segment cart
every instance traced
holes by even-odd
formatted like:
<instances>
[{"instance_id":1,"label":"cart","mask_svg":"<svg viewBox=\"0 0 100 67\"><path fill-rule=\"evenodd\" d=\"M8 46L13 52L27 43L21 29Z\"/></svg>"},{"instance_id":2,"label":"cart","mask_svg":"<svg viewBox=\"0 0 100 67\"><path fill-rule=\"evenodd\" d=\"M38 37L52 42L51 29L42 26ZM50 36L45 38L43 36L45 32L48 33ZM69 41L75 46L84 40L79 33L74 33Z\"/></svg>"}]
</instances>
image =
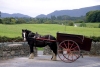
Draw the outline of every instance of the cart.
<instances>
[{"instance_id":1,"label":"cart","mask_svg":"<svg viewBox=\"0 0 100 67\"><path fill-rule=\"evenodd\" d=\"M91 47L92 39L86 37L82 35L69 34L63 33L57 33L57 37L58 49L58 55L61 60L65 62L73 62L77 60L80 56L81 52L80 54L80 50L90 51Z\"/></svg>"}]
</instances>

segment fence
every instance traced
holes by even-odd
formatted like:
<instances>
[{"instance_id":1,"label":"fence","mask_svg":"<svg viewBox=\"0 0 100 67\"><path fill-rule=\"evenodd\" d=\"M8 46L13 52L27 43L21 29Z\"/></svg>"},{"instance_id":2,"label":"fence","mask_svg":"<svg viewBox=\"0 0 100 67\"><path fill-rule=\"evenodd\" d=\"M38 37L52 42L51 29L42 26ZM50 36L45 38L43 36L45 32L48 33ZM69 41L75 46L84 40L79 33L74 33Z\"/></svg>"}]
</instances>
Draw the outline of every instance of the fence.
<instances>
[{"instance_id":1,"label":"fence","mask_svg":"<svg viewBox=\"0 0 100 67\"><path fill-rule=\"evenodd\" d=\"M7 59L17 57L24 56L28 56L29 54L29 47L27 43L28 42L3 42L5 43L0 43L0 59ZM35 56L37 56L37 49L34 49L35 52Z\"/></svg>"}]
</instances>

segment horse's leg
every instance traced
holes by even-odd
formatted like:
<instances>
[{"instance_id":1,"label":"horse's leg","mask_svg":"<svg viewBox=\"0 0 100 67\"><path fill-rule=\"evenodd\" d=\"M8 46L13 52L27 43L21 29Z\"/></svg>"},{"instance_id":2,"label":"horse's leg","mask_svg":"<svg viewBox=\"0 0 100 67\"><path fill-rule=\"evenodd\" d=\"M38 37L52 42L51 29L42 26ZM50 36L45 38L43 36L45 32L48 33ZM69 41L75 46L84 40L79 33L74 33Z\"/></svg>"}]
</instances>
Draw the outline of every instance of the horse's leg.
<instances>
[{"instance_id":1,"label":"horse's leg","mask_svg":"<svg viewBox=\"0 0 100 67\"><path fill-rule=\"evenodd\" d=\"M34 59L34 49L32 44L28 46L30 47L30 54L29 59Z\"/></svg>"},{"instance_id":2,"label":"horse's leg","mask_svg":"<svg viewBox=\"0 0 100 67\"><path fill-rule=\"evenodd\" d=\"M57 59L57 44L55 43L53 43L50 45L49 46L53 53L52 52L52 56L51 60L56 61Z\"/></svg>"}]
</instances>

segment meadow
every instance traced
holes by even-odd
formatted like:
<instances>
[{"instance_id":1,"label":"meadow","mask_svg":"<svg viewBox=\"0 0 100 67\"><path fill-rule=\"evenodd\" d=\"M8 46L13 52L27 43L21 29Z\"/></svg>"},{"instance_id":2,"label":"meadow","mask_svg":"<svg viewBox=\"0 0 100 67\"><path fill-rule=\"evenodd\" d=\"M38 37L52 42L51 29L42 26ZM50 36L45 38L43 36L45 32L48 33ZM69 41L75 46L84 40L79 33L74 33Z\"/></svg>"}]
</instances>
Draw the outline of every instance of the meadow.
<instances>
[{"instance_id":1,"label":"meadow","mask_svg":"<svg viewBox=\"0 0 100 67\"><path fill-rule=\"evenodd\" d=\"M15 37L21 36L19 37L21 37L22 28L23 29L27 29L32 31L33 32L37 32L42 35L49 34L50 34L56 37L56 33L59 32L64 33L75 34L87 36L100 36L100 28L96 28L92 27L94 28L84 27L80 27L68 26L56 24L20 24L10 25L0 24L0 36Z\"/></svg>"},{"instance_id":2,"label":"meadow","mask_svg":"<svg viewBox=\"0 0 100 67\"><path fill-rule=\"evenodd\" d=\"M98 28L100 24L99 22L94 23L90 22L92 23L85 23L86 25L86 27L93 28ZM76 25L80 25L82 23L76 23Z\"/></svg>"}]
</instances>

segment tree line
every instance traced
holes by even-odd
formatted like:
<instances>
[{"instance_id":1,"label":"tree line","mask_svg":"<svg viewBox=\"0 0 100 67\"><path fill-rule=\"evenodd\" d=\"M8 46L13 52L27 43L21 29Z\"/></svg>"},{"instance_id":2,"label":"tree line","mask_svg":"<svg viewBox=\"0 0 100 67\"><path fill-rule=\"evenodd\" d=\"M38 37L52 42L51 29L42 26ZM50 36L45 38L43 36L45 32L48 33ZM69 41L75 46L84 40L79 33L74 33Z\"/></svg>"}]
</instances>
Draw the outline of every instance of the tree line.
<instances>
[{"instance_id":1,"label":"tree line","mask_svg":"<svg viewBox=\"0 0 100 67\"><path fill-rule=\"evenodd\" d=\"M59 16L55 17L57 16L51 16L50 18L44 17L46 18L28 18L24 17L20 18L16 17L11 17L1 18L0 20L0 24L21 24L25 23L30 24L44 24L42 23L49 24L60 24L69 22L73 22L71 21L79 23L86 22L100 22L100 10L95 10L97 11L90 11L86 13L86 16L76 17L72 17L65 15Z\"/></svg>"},{"instance_id":2,"label":"tree line","mask_svg":"<svg viewBox=\"0 0 100 67\"><path fill-rule=\"evenodd\" d=\"M90 11L86 13L86 21L89 22L100 22L100 10L95 10L97 11Z\"/></svg>"},{"instance_id":3,"label":"tree line","mask_svg":"<svg viewBox=\"0 0 100 67\"><path fill-rule=\"evenodd\" d=\"M85 16L84 18L84 16L78 17L72 17L65 15L61 16L54 17L56 16L51 16L51 18L28 18L24 17L22 18L14 17L16 18L12 17L8 17L0 19L0 24L21 24L25 23L30 24L43 24L41 23L50 24L55 24L64 23L66 21L64 20L69 21L84 21Z\"/></svg>"}]
</instances>

